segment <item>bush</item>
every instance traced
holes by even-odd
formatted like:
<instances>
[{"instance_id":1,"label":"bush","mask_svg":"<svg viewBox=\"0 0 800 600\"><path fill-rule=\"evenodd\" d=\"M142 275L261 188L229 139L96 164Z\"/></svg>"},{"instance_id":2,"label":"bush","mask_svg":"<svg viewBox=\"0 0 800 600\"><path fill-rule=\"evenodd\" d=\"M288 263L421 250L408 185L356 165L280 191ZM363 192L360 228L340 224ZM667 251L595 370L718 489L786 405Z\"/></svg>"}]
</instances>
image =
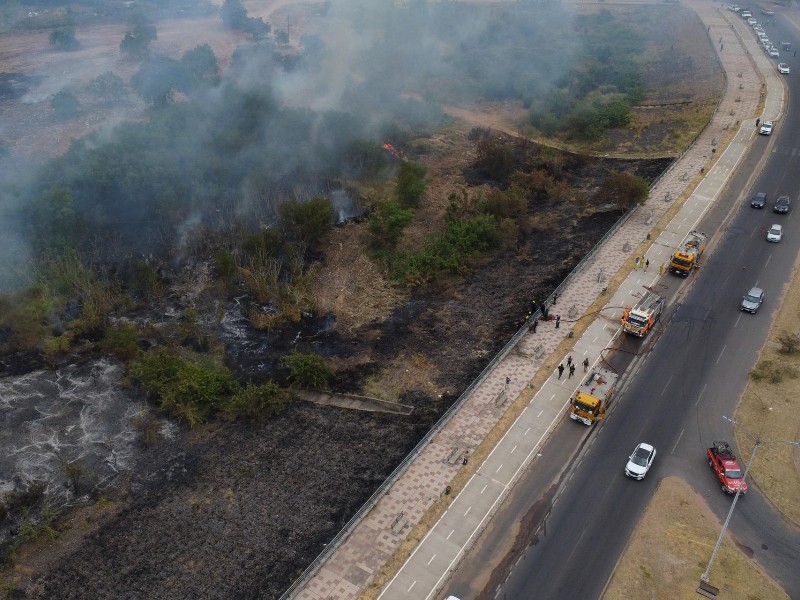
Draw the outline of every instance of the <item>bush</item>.
<instances>
[{"instance_id":1,"label":"bush","mask_svg":"<svg viewBox=\"0 0 800 600\"><path fill-rule=\"evenodd\" d=\"M50 101L51 108L55 111L56 117L62 120L67 120L75 117L79 111L79 102L74 94L66 90L62 90L53 95Z\"/></svg>"},{"instance_id":2,"label":"bush","mask_svg":"<svg viewBox=\"0 0 800 600\"><path fill-rule=\"evenodd\" d=\"M335 378L335 374L326 363L324 359L318 355L314 354L304 354L295 350L289 355L283 357L282 363L290 369L289 380L292 387L297 387L302 389L317 390L326 390L330 388L330 382Z\"/></svg>"},{"instance_id":3,"label":"bush","mask_svg":"<svg viewBox=\"0 0 800 600\"><path fill-rule=\"evenodd\" d=\"M75 33L73 27L61 27L51 32L49 36L49 43L57 47L62 50L71 51L78 50L79 44L75 37Z\"/></svg>"},{"instance_id":4,"label":"bush","mask_svg":"<svg viewBox=\"0 0 800 600\"><path fill-rule=\"evenodd\" d=\"M283 390L273 381L262 385L250 385L237 391L226 404L225 411L233 415L257 419L271 418L284 412L291 402L292 396L287 391Z\"/></svg>"},{"instance_id":5,"label":"bush","mask_svg":"<svg viewBox=\"0 0 800 600\"><path fill-rule=\"evenodd\" d=\"M403 160L400 163L396 183L396 192L400 205L405 208L410 208L418 206L427 188L427 183L425 182L426 168L422 165Z\"/></svg>"},{"instance_id":6,"label":"bush","mask_svg":"<svg viewBox=\"0 0 800 600\"><path fill-rule=\"evenodd\" d=\"M319 241L322 236L332 227L333 213L329 200L323 197L316 197L304 202L294 200L283 203L280 207L280 212L285 224L299 236L301 240L312 245Z\"/></svg>"},{"instance_id":7,"label":"bush","mask_svg":"<svg viewBox=\"0 0 800 600\"><path fill-rule=\"evenodd\" d=\"M485 252L497 242L497 224L491 215L481 215L468 219L458 219L449 214L445 218L446 224L444 232L434 237L427 242L421 251L403 253L395 257L391 265L393 278L402 280L409 284L417 284L428 280L439 272L457 273L461 271L468 257L478 255Z\"/></svg>"},{"instance_id":8,"label":"bush","mask_svg":"<svg viewBox=\"0 0 800 600\"><path fill-rule=\"evenodd\" d=\"M595 198L598 203L605 204L614 204L621 210L627 210L635 205L644 203L647 199L649 192L649 183L644 178L624 172L614 171L608 175L601 185Z\"/></svg>"},{"instance_id":9,"label":"bush","mask_svg":"<svg viewBox=\"0 0 800 600\"><path fill-rule=\"evenodd\" d=\"M784 331L778 335L777 340L780 345L780 351L785 354L796 354L800 348L800 334Z\"/></svg>"},{"instance_id":10,"label":"bush","mask_svg":"<svg viewBox=\"0 0 800 600\"><path fill-rule=\"evenodd\" d=\"M110 326L106 328L104 335L99 345L101 350L106 353L112 354L124 362L129 362L138 356L140 352L138 341L138 333L136 327L131 323L122 321L115 326Z\"/></svg>"},{"instance_id":11,"label":"bush","mask_svg":"<svg viewBox=\"0 0 800 600\"><path fill-rule=\"evenodd\" d=\"M132 363L130 370L131 377L140 385L143 390L157 399L162 410L183 421L193 428L205 421L211 409L222 407L226 398L239 391L239 385L228 370L210 363L202 363L183 358L175 350L157 349L143 354Z\"/></svg>"},{"instance_id":12,"label":"bush","mask_svg":"<svg viewBox=\"0 0 800 600\"><path fill-rule=\"evenodd\" d=\"M396 201L389 199L383 199L376 202L371 212L368 227L368 244L373 251L381 253L394 251L403 234L404 229L413 220L413 210L402 208Z\"/></svg>"}]
</instances>

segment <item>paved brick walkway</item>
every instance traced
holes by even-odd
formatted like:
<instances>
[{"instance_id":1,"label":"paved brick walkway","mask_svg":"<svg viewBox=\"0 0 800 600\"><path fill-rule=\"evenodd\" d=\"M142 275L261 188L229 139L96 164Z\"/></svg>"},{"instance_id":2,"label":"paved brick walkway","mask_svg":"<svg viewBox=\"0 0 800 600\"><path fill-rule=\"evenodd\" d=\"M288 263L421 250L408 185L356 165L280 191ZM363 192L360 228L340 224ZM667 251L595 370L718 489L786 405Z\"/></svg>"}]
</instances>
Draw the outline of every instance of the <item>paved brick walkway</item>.
<instances>
[{"instance_id":1,"label":"paved brick walkway","mask_svg":"<svg viewBox=\"0 0 800 600\"><path fill-rule=\"evenodd\" d=\"M463 467L463 457L473 452L499 421L515 398L527 387L569 332L571 321L585 313L652 230L653 226L687 190L699 174L708 170L715 151L741 126L752 131L762 92L762 77L752 61L750 51L759 51L735 14L721 11L718 4L693 0L689 4L709 28L709 36L716 45L720 62L727 75L727 89L709 126L652 189L649 202L637 211L603 246L561 292L551 314L562 314L561 329L556 329L553 321L540 323L536 334L527 333L518 344L475 389L462 406L424 448L384 496L293 597L304 600L355 600L369 585L421 518ZM651 265L648 273L641 272L642 286L658 277L658 267L681 240L668 229L660 235L647 252ZM696 219L700 218L705 206L714 199L711 191L705 196L702 182L692 196L697 206ZM617 328L618 314L604 314L591 327ZM547 426L548 433L556 419L563 418L563 412L556 406ZM582 351L594 362L601 348ZM566 376L557 385L574 385ZM695 218L690 210L687 219ZM591 336L591 328L583 337Z\"/></svg>"}]
</instances>

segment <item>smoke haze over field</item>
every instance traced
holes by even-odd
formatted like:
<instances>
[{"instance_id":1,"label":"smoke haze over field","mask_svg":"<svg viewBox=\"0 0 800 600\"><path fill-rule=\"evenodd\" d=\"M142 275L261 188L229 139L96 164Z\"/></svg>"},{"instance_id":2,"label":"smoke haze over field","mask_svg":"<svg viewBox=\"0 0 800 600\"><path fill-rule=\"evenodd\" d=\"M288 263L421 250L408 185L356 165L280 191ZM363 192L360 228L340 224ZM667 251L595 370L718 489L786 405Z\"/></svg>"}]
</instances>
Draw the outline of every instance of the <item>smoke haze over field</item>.
<instances>
[{"instance_id":1,"label":"smoke haze over field","mask_svg":"<svg viewBox=\"0 0 800 600\"><path fill-rule=\"evenodd\" d=\"M149 123L131 124L92 134L14 193L4 193L3 208L23 211L23 219L4 219L0 235L10 243L3 244L0 281L6 287L27 261L26 241L41 251L62 235L67 244L103 248L110 260L125 260L162 252L178 231L189 232L190 225L217 226L255 206L258 217L274 214L274 206L292 190L317 188L318 179L361 176L348 152L352 141L365 138L379 144L389 133L436 125L441 118L440 103L468 104L484 99L516 99L528 103L548 90L573 55L569 16L562 5L525 2L504 6L414 1L403 4L365 0L333 0L320 9L318 32L300 36L302 56L298 58L271 40L242 44L220 83L210 88L207 83L192 87L176 79L177 56L167 59L154 56L142 71L139 89L172 91L172 106L152 109ZM54 205L53 191L66 192ZM160 59L161 68L147 67ZM231 213L218 219L221 208Z\"/></svg>"}]
</instances>

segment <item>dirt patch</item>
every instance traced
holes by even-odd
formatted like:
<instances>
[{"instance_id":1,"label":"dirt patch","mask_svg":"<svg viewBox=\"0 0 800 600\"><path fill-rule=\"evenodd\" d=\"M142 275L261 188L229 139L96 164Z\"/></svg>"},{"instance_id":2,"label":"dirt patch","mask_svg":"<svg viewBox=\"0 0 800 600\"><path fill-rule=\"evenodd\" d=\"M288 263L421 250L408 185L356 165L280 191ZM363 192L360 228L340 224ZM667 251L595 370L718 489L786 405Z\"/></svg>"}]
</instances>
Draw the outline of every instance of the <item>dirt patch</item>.
<instances>
[{"instance_id":1,"label":"dirt patch","mask_svg":"<svg viewBox=\"0 0 800 600\"><path fill-rule=\"evenodd\" d=\"M604 600L626 600L633 598L672 599L676 598L692 600L698 597L696 589L714 548L721 526L720 522L698 494L679 478L670 477L663 480L638 525L616 569L604 596ZM789 597L736 546L729 536L724 540L711 571L711 584L724 591L724 598L747 600L758 598L762 600L785 600Z\"/></svg>"}]
</instances>

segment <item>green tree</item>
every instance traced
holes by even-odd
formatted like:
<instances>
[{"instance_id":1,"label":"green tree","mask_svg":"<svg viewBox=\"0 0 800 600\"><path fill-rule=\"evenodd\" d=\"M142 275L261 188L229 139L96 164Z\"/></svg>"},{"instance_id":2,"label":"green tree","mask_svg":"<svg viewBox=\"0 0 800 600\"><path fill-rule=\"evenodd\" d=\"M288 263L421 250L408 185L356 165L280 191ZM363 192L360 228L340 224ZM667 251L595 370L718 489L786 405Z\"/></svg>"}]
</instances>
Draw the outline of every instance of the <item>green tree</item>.
<instances>
[{"instance_id":1,"label":"green tree","mask_svg":"<svg viewBox=\"0 0 800 600\"><path fill-rule=\"evenodd\" d=\"M393 251L403 234L403 230L413 220L413 211L409 209L404 209L395 201L391 199L383 199L376 202L371 211L368 227L368 244L373 250L380 252Z\"/></svg>"},{"instance_id":2,"label":"green tree","mask_svg":"<svg viewBox=\"0 0 800 600\"><path fill-rule=\"evenodd\" d=\"M75 30L71 27L61 27L51 32L49 36L49 43L57 47L62 50L71 51L78 50L79 44L75 37Z\"/></svg>"},{"instance_id":3,"label":"green tree","mask_svg":"<svg viewBox=\"0 0 800 600\"><path fill-rule=\"evenodd\" d=\"M202 81L214 79L219 74L219 67L217 59L211 47L207 44L203 44L185 53L181 59L181 63L186 71L194 82L198 83Z\"/></svg>"},{"instance_id":4,"label":"green tree","mask_svg":"<svg viewBox=\"0 0 800 600\"><path fill-rule=\"evenodd\" d=\"M239 0L225 0L220 10L220 13L225 27L234 30L244 30L248 18L246 10Z\"/></svg>"},{"instance_id":5,"label":"green tree","mask_svg":"<svg viewBox=\"0 0 800 600\"><path fill-rule=\"evenodd\" d=\"M137 13L129 19L129 25L131 29L127 31L120 45L121 52L132 58L141 59L148 57L150 42L157 40L157 30L150 20L141 13Z\"/></svg>"},{"instance_id":6,"label":"green tree","mask_svg":"<svg viewBox=\"0 0 800 600\"><path fill-rule=\"evenodd\" d=\"M613 171L603 181L596 195L596 201L601 204L614 204L621 210L627 210L635 205L644 203L647 199L649 192L649 182L645 179L626 172Z\"/></svg>"},{"instance_id":7,"label":"green tree","mask_svg":"<svg viewBox=\"0 0 800 600\"><path fill-rule=\"evenodd\" d=\"M107 105L112 105L120 102L125 99L126 93L126 85L123 79L112 71L107 71L90 82L88 89L98 100Z\"/></svg>"},{"instance_id":8,"label":"green tree","mask_svg":"<svg viewBox=\"0 0 800 600\"><path fill-rule=\"evenodd\" d=\"M396 194L401 205L406 208L411 208L419 206L421 200L427 188L427 184L425 178L427 170L424 165L402 160L399 166L396 182Z\"/></svg>"},{"instance_id":9,"label":"green tree","mask_svg":"<svg viewBox=\"0 0 800 600\"><path fill-rule=\"evenodd\" d=\"M65 90L61 90L52 96L50 103L55 112L57 119L66 120L76 117L79 111L79 103L77 98L72 92Z\"/></svg>"},{"instance_id":10,"label":"green tree","mask_svg":"<svg viewBox=\"0 0 800 600\"><path fill-rule=\"evenodd\" d=\"M290 370L289 379L291 386L303 389L316 390L326 390L330 388L330 383L335 377L334 373L321 356L314 354L305 354L295 350L289 355L283 357L282 362Z\"/></svg>"},{"instance_id":11,"label":"green tree","mask_svg":"<svg viewBox=\"0 0 800 600\"><path fill-rule=\"evenodd\" d=\"M132 77L130 81L132 88L146 101L156 107L162 108L168 105L173 91L188 91L191 86L191 79L189 74L181 63L167 56L160 55L152 58L143 63L138 71Z\"/></svg>"},{"instance_id":12,"label":"green tree","mask_svg":"<svg viewBox=\"0 0 800 600\"><path fill-rule=\"evenodd\" d=\"M283 203L279 210L284 223L304 241L313 245L331 228L333 213L329 200L323 197L315 197L306 201L291 200Z\"/></svg>"},{"instance_id":13,"label":"green tree","mask_svg":"<svg viewBox=\"0 0 800 600\"><path fill-rule=\"evenodd\" d=\"M368 179L376 177L386 167L387 163L384 151L379 144L367 139L353 139L348 143L344 153L344 161L348 169L354 171L353 176L363 179Z\"/></svg>"}]
</instances>

